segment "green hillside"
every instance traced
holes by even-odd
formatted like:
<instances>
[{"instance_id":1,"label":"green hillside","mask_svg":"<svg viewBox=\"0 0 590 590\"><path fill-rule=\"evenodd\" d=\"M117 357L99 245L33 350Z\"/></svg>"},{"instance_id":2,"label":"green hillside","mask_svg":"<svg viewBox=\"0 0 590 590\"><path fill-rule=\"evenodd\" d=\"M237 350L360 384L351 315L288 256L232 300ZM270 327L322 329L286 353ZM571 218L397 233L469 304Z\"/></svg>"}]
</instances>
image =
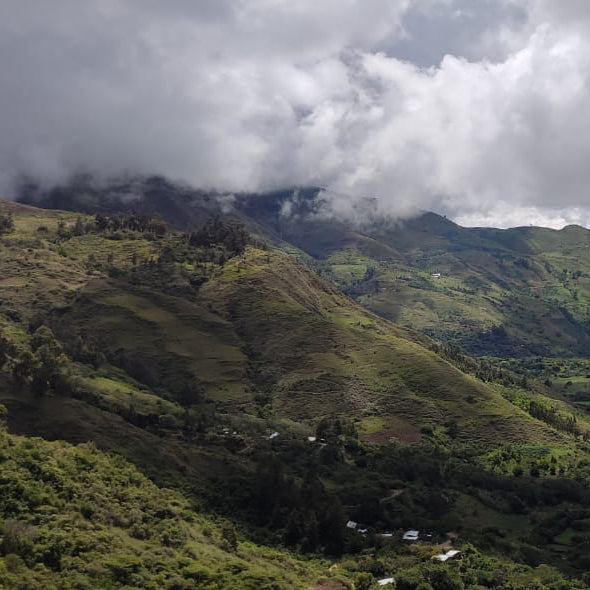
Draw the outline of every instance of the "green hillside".
<instances>
[{"instance_id":1,"label":"green hillside","mask_svg":"<svg viewBox=\"0 0 590 590\"><path fill-rule=\"evenodd\" d=\"M418 553L399 547L382 548L378 558L358 558L334 564L318 559L299 559L283 550L264 548L245 539L231 523L198 515L183 495L156 486L134 467L119 457L99 452L92 443L77 446L11 435L0 425L0 480L3 486L0 501L0 589L82 589L107 588L272 590L279 589L336 590L373 587L375 576L394 571L401 587L413 588L432 582L431 588L461 588L471 580L484 581L489 588L502 587L508 581L516 588L584 588L582 583L566 582L555 569L545 566L534 569L484 557L472 547L464 547L465 556L461 568L431 565L429 558L435 548Z\"/></svg>"},{"instance_id":2,"label":"green hillside","mask_svg":"<svg viewBox=\"0 0 590 590\"><path fill-rule=\"evenodd\" d=\"M15 321L5 317L6 333L26 341L27 324L50 326L70 359L70 384L76 397L94 399L106 409L137 413L147 419L158 414L172 424L182 420L184 408L196 402L214 403L217 409L254 413L262 401L273 418L313 423L335 411L361 420L374 416L395 418L401 428L418 432L423 427L457 421L464 439L496 441L496 422L503 421L505 441L554 440L556 436L505 399L500 386L489 386L463 373L431 351L428 340L392 325L363 309L284 254L250 247L221 264L216 254L189 245L183 235L172 233L153 240L129 231L118 236L98 232L70 235L78 217L51 211L40 221L38 210L21 207L15 215L15 231L5 237L5 253L0 264L9 283L3 290L4 304ZM39 233L37 222L48 229Z\"/></svg>"},{"instance_id":3,"label":"green hillside","mask_svg":"<svg viewBox=\"0 0 590 590\"><path fill-rule=\"evenodd\" d=\"M361 303L387 319L459 346L471 354L507 358L584 356L590 345L590 259L589 254L590 232L580 227L567 227L560 231L529 227L504 230L481 228L462 228L434 214L426 214L416 219L355 230L337 223L327 222L282 223L282 236L315 258L320 270Z\"/></svg>"},{"instance_id":4,"label":"green hillside","mask_svg":"<svg viewBox=\"0 0 590 590\"><path fill-rule=\"evenodd\" d=\"M219 515L238 526L244 546L288 547L306 559L280 554L290 564L272 588L306 587L327 574L317 555L337 559L333 572L342 582L317 583L316 588L342 588L397 571L412 590L422 582L435 588L502 587L529 588L532 579L550 588L561 579L556 567L572 580L587 568L588 526L587 492L590 425L579 402L536 381L472 358L370 312L311 270L292 256L243 230L232 218L212 218L198 230L179 232L148 212L82 214L1 202L0 215L5 222L0 240L1 362L0 401L8 407L8 427L17 434L78 443L93 442L98 449L123 456L158 486L170 488L202 513ZM458 530L469 559L457 570L433 568L430 557L449 530ZM415 553L398 541L403 527L430 530L434 540ZM202 562L220 588L227 572L243 573L228 555ZM366 538L344 527L351 517L369 528ZM393 545L380 541L383 531L395 531ZM262 549L253 560L262 567L270 549ZM41 572L53 583L60 587L58 573ZM153 571L132 566L150 581ZM31 569L40 559L37 554L24 563ZM505 577L491 579L501 563ZM127 584L110 578L111 588ZM32 508L22 508L21 521Z\"/></svg>"},{"instance_id":5,"label":"green hillside","mask_svg":"<svg viewBox=\"0 0 590 590\"><path fill-rule=\"evenodd\" d=\"M260 195L240 194L231 198L194 191L157 178L147 178L107 186L99 189L81 181L43 193L25 193L22 198L47 206L94 212L104 209L154 212L181 228L202 224L207 215L228 212L247 226L253 233L271 241L283 250L301 258L362 304L386 319L458 346L472 355L521 360L512 365L520 370L530 369L532 358L578 358L586 356L590 343L590 264L589 260L590 230L572 225L559 231L533 227L524 227L501 230L490 228L464 228L432 212L407 220L382 220L358 224L326 218L321 189L287 190ZM361 222L375 205L369 199L357 209ZM133 199L121 200L124 194L140 195Z\"/></svg>"}]
</instances>

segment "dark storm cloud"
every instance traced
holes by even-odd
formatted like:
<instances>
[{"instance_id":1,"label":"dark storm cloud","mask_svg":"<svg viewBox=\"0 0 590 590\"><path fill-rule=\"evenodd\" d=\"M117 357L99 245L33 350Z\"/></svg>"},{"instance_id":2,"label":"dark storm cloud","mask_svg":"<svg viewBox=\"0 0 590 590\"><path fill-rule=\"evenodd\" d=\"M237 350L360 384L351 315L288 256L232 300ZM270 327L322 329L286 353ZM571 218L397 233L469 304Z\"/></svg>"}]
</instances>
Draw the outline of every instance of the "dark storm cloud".
<instances>
[{"instance_id":1,"label":"dark storm cloud","mask_svg":"<svg viewBox=\"0 0 590 590\"><path fill-rule=\"evenodd\" d=\"M403 216L419 209L434 209L458 217L464 222L497 224L589 222L586 188L590 182L590 89L590 6L583 1L515 0L313 0L171 0L98 0L12 1L0 1L0 178L5 188L18 173L37 175L50 184L82 169L101 174L160 173L200 186L232 191L318 183L333 190L327 207L334 215L358 215L360 198L377 195L381 212Z\"/></svg>"}]
</instances>

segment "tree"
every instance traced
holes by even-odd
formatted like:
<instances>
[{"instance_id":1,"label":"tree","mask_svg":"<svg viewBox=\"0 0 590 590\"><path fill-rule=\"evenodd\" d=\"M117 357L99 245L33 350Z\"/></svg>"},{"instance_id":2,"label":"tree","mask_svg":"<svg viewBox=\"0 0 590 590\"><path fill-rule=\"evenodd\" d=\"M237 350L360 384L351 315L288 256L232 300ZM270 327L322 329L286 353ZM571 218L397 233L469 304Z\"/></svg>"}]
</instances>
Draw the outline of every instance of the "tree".
<instances>
[{"instance_id":1,"label":"tree","mask_svg":"<svg viewBox=\"0 0 590 590\"><path fill-rule=\"evenodd\" d=\"M355 590L370 590L374 585L374 579L372 575L368 573L362 572L364 573L357 573L355 577Z\"/></svg>"},{"instance_id":2,"label":"tree","mask_svg":"<svg viewBox=\"0 0 590 590\"><path fill-rule=\"evenodd\" d=\"M452 571L445 567L437 566L433 566L427 569L426 575L430 583L434 590L463 590L464 587L459 576L456 572Z\"/></svg>"},{"instance_id":3,"label":"tree","mask_svg":"<svg viewBox=\"0 0 590 590\"><path fill-rule=\"evenodd\" d=\"M208 220L203 227L196 232L191 233L189 237L189 242L191 246L210 248L214 246L222 246L232 255L237 255L243 253L249 240L249 236L245 229L239 224L223 221L217 216Z\"/></svg>"},{"instance_id":4,"label":"tree","mask_svg":"<svg viewBox=\"0 0 590 590\"><path fill-rule=\"evenodd\" d=\"M80 236L84 234L85 232L85 226L83 221L81 217L79 215L76 220L75 224L72 230L72 235L76 236Z\"/></svg>"},{"instance_id":5,"label":"tree","mask_svg":"<svg viewBox=\"0 0 590 590\"><path fill-rule=\"evenodd\" d=\"M0 235L12 232L14 229L14 223L13 218L11 214L0 214Z\"/></svg>"},{"instance_id":6,"label":"tree","mask_svg":"<svg viewBox=\"0 0 590 590\"><path fill-rule=\"evenodd\" d=\"M278 502L285 487L285 480L283 472L283 464L275 457L265 457L258 465L256 481L257 483L257 495L258 507L261 519L267 521L274 510Z\"/></svg>"},{"instance_id":7,"label":"tree","mask_svg":"<svg viewBox=\"0 0 590 590\"><path fill-rule=\"evenodd\" d=\"M62 239L66 239L70 237L71 234L67 228L64 220L59 220L58 223L57 229L57 233L58 237Z\"/></svg>"},{"instance_id":8,"label":"tree","mask_svg":"<svg viewBox=\"0 0 590 590\"><path fill-rule=\"evenodd\" d=\"M31 348L33 352L32 383L32 388L35 393L41 394L55 386L62 369L66 361L61 345L56 339L51 329L43 325L36 330L31 339Z\"/></svg>"},{"instance_id":9,"label":"tree","mask_svg":"<svg viewBox=\"0 0 590 590\"><path fill-rule=\"evenodd\" d=\"M342 554L344 547L344 533L345 517L343 508L338 498L334 498L333 500L329 501L321 523L321 533L320 538L325 550L329 555L338 556Z\"/></svg>"},{"instance_id":10,"label":"tree","mask_svg":"<svg viewBox=\"0 0 590 590\"><path fill-rule=\"evenodd\" d=\"M4 337L0 335L0 371L4 367L5 363L9 360L9 355L11 348L10 342Z\"/></svg>"},{"instance_id":11,"label":"tree","mask_svg":"<svg viewBox=\"0 0 590 590\"><path fill-rule=\"evenodd\" d=\"M304 536L302 542L302 550L308 552L313 552L317 550L320 541L319 534L319 527L317 519L313 512L309 512L304 519Z\"/></svg>"},{"instance_id":12,"label":"tree","mask_svg":"<svg viewBox=\"0 0 590 590\"><path fill-rule=\"evenodd\" d=\"M105 216L99 213L95 215L95 226L98 231L104 231L108 228L109 224L109 219Z\"/></svg>"},{"instance_id":13,"label":"tree","mask_svg":"<svg viewBox=\"0 0 590 590\"><path fill-rule=\"evenodd\" d=\"M238 547L238 543L236 531L234 526L230 524L225 524L222 529L222 538L227 544L231 551L236 552Z\"/></svg>"},{"instance_id":14,"label":"tree","mask_svg":"<svg viewBox=\"0 0 590 590\"><path fill-rule=\"evenodd\" d=\"M14 359L14 363L12 367L12 376L17 383L24 383L28 380L32 373L34 365L34 359L32 353L28 350L24 350Z\"/></svg>"}]
</instances>

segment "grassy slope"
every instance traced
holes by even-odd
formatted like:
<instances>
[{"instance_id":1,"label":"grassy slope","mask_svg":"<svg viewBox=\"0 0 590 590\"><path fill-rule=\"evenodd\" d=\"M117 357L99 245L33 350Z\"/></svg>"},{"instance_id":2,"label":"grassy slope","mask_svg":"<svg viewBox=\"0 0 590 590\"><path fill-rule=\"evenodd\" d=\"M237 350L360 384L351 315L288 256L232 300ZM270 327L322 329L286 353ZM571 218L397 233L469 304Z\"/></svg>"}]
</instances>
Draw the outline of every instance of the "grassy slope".
<instances>
[{"instance_id":1,"label":"grassy slope","mask_svg":"<svg viewBox=\"0 0 590 590\"><path fill-rule=\"evenodd\" d=\"M356 227L335 221L319 220L317 189L288 190L262 195L237 195L234 212L256 234L272 237L284 250L313 264L370 309L397 323L458 344L472 354L511 358L535 355L560 357L584 355L590 344L588 305L590 301L590 266L588 255L590 232L574 225L559 231L528 227L500 230L488 228L463 228L433 213L395 224L385 222L367 227ZM68 187L59 188L39 197L46 206L85 211L127 208L157 212L178 227L201 222L207 214L221 209L215 195L207 195L168 183L164 179L150 178L98 189L82 179ZM125 202L117 201L117 195L143 193L143 199ZM504 326L508 333L500 338L487 334L492 326ZM433 272L442 272L442 279L432 279ZM290 216L284 215L285 203L289 204ZM373 276L364 276L368 268Z\"/></svg>"},{"instance_id":2,"label":"grassy slope","mask_svg":"<svg viewBox=\"0 0 590 590\"><path fill-rule=\"evenodd\" d=\"M414 334L396 327L366 311L284 256L251 251L245 259L229 261L221 274L203 288L203 296L225 307L231 306L238 319L238 330L258 355L261 363L275 366L275 407L278 414L294 419L311 419L337 411L356 417L395 416L399 424L417 428L430 424L438 425L457 419L464 437L488 441L496 440L499 422L506 440L539 440L553 436L505 401L498 391L462 373L426 349Z\"/></svg>"},{"instance_id":3,"label":"grassy slope","mask_svg":"<svg viewBox=\"0 0 590 590\"><path fill-rule=\"evenodd\" d=\"M313 422L335 411L362 419L374 416L395 418L400 431L459 421L461 435L470 440L495 441L500 428L504 440L559 441L559 436L506 401L499 390L467 376L425 348L426 341L367 312L287 256L253 249L220 267L195 297L176 296L143 284L131 286L125 279L109 278L99 271L89 270L84 262L91 253L99 259L115 252L113 264L123 269L130 266L130 255L147 256L166 244L136 239L109 240L93 234L70 239L57 246L39 236L38 225L54 230L60 218L73 225L76 215L5 203L15 214L16 232L3 238L2 275L23 284L23 288L3 290L4 307L14 311L22 322L3 321L17 335L27 321L58 307L50 319L57 334L66 340L81 336L96 343L111 359L124 357L134 379L108 366L102 370L101 381L83 374L84 384L108 402L151 406L154 394L174 404L184 381L194 375L201 381L205 398L226 409L252 412L256 395L271 389L274 417ZM180 414L179 406L160 406L159 413ZM119 251L127 252L126 257L116 258Z\"/></svg>"}]
</instances>

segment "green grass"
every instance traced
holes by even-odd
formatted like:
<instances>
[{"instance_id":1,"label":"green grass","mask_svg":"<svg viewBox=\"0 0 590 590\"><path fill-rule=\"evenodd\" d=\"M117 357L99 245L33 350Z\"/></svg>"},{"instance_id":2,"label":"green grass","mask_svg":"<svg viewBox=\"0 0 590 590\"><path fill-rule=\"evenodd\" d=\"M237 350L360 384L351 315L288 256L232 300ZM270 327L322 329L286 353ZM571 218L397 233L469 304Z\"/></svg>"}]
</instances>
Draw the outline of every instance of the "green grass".
<instances>
[{"instance_id":1,"label":"green grass","mask_svg":"<svg viewBox=\"0 0 590 590\"><path fill-rule=\"evenodd\" d=\"M83 382L105 402L119 408L137 404L147 412L181 413L174 404L188 379L196 379L203 391L203 398L224 407L254 413L254 396L266 388L272 390L272 413L278 418L309 421L337 412L357 416L396 417L412 431L456 421L463 439L491 443L501 434L508 441L559 441L561 437L509 402L502 390L467 376L423 346L429 341L387 322L348 299L297 262L282 253L248 248L244 255L235 257L215 269L200 291L189 296L149 284L128 284L126 275L109 277L84 263L90 251L100 259L112 253L113 265L127 265L130 250L144 257L181 243L173 233L160 241L129 234L127 241L91 233L59 243L66 256L55 253L55 244L50 239L60 218L71 226L78 215L7 204L2 205L13 210L18 231L5 238L14 244L0 260L10 281L29 281L23 289L10 289L8 300L24 323L6 324L12 339L22 338L22 325L39 311L39 299L47 297L47 311L61 306L59 320L52 318L54 330L65 341L89 338L103 349L111 364L124 362L124 369L131 372L133 386L121 386L113 375L105 374L101 380L86 374ZM408 315L423 305L425 326L434 324L446 300L450 307L440 317L481 323L488 316L467 312L475 307L467 301L473 296L455 259L445 261L445 253L436 265L444 277L432 280L433 265L423 258L424 247L410 256L421 263L422 271L388 269L408 290L408 283L398 279L416 275L429 289L413 289L421 297L413 307L402 307ZM371 257L351 247L333 254L330 262L353 274L370 265ZM40 224L49 228L43 239L35 239ZM20 265L27 257L36 260L34 265ZM28 240L31 252L18 245ZM486 292L498 295L497 287L491 286ZM464 304L453 299L452 293L465 299ZM137 390L137 382L143 382L143 393Z\"/></svg>"},{"instance_id":2,"label":"green grass","mask_svg":"<svg viewBox=\"0 0 590 590\"><path fill-rule=\"evenodd\" d=\"M105 406L115 412L128 410L131 408L143 415L154 415L169 414L180 418L184 411L180 406L158 396L139 389L115 379L104 377L88 377L80 379L82 389L88 389L90 393L97 395Z\"/></svg>"}]
</instances>

